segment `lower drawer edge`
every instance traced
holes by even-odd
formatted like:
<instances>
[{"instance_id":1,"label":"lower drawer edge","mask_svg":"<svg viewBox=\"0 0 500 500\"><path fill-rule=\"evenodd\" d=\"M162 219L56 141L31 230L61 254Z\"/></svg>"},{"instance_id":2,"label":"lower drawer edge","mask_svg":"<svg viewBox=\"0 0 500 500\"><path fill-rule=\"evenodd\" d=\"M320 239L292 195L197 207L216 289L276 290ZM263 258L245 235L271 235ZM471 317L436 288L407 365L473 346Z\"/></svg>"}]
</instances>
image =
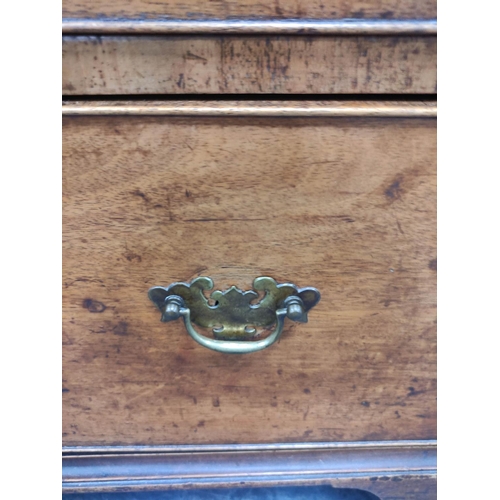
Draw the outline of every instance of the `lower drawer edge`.
<instances>
[{"instance_id":1,"label":"lower drawer edge","mask_svg":"<svg viewBox=\"0 0 500 500\"><path fill-rule=\"evenodd\" d=\"M367 490L383 498L427 499L436 497L436 440L415 441L290 444L205 446L179 447L88 447L66 448L63 454L63 493L147 491L192 488L283 486L300 485L304 486L323 485Z\"/></svg>"}]
</instances>

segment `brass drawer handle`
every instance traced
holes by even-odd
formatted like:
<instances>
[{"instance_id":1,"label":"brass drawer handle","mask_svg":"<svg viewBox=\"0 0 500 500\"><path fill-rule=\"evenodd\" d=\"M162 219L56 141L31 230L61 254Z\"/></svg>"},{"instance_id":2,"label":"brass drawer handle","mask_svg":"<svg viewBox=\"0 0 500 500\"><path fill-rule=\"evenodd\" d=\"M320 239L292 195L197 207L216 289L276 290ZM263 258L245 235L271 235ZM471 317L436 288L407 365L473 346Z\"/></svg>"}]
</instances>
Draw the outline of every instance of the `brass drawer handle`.
<instances>
[{"instance_id":1,"label":"brass drawer handle","mask_svg":"<svg viewBox=\"0 0 500 500\"><path fill-rule=\"evenodd\" d=\"M209 301L202 291L213 289L213 280L208 277L198 277L190 283L174 283L166 287L152 287L147 294L162 313L161 322L168 322L182 317L187 331L192 338L205 347L222 353L249 353L261 350L271 345L279 339L283 329L285 317L298 322L307 322L307 312L318 303L321 294L313 287L298 289L294 284L279 284L271 277L259 277L254 280L253 286L254 290L243 291L233 286L224 292L217 290L212 292ZM254 340L257 333L256 327L270 327L275 324L274 331L263 340ZM200 334L194 329L193 324L205 328L211 328L216 339L211 339ZM259 297L258 291L265 292L263 298L256 302Z\"/></svg>"}]
</instances>

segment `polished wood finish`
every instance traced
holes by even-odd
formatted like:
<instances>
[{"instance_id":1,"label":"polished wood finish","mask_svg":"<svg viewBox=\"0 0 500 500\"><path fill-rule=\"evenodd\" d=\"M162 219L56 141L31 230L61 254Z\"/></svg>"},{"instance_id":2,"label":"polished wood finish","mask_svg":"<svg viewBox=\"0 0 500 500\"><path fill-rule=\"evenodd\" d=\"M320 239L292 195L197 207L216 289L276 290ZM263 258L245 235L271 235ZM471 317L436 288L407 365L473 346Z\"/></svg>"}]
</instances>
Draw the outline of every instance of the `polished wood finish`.
<instances>
[{"instance_id":1,"label":"polished wood finish","mask_svg":"<svg viewBox=\"0 0 500 500\"><path fill-rule=\"evenodd\" d=\"M430 439L436 436L435 409L436 246L435 225L435 175L436 121L431 118L297 118L129 116L65 116L64 121L64 276L63 305L64 333L63 440L65 445L134 444L183 444ZM256 276L264 275L320 289L323 298L311 313L309 324L287 323L280 343L253 355L224 355L202 348L187 335L181 322L165 324L147 297L148 287L201 276L212 276L218 289L233 285L248 289Z\"/></svg>"},{"instance_id":2,"label":"polished wood finish","mask_svg":"<svg viewBox=\"0 0 500 500\"><path fill-rule=\"evenodd\" d=\"M63 459L63 492L109 492L127 489L144 491L181 488L196 488L278 486L302 485L307 486L326 484L336 487L358 488L375 493L382 499L413 499L430 500L436 497L436 442L411 442L379 443L350 443L344 446L332 442L330 446L295 449L259 449L255 447L251 450L229 448L216 451L173 453L158 450L148 453L138 452L134 447L127 451L101 450L98 456L83 449L78 453L66 454Z\"/></svg>"},{"instance_id":3,"label":"polished wood finish","mask_svg":"<svg viewBox=\"0 0 500 500\"><path fill-rule=\"evenodd\" d=\"M135 116L227 116L280 117L408 117L428 117L435 118L437 114L437 101L414 101L410 102L398 101L269 101L262 100L256 101L240 101L218 100L196 101L97 101L73 101L69 100L63 102L62 115L97 116Z\"/></svg>"},{"instance_id":4,"label":"polished wood finish","mask_svg":"<svg viewBox=\"0 0 500 500\"><path fill-rule=\"evenodd\" d=\"M338 93L396 93L407 94L436 92L436 36L415 37L311 37L299 36L277 37L210 37L64 36L63 41L63 95L161 94L226 93L242 94L247 93Z\"/></svg>"},{"instance_id":5,"label":"polished wood finish","mask_svg":"<svg viewBox=\"0 0 500 500\"><path fill-rule=\"evenodd\" d=\"M437 16L436 0L355 0L346 2L345 0L277 0L270 2L263 2L259 0L235 0L215 1L193 0L63 0L63 17L72 18L98 18L102 16L120 18L168 17L173 18L213 18L222 19L238 17L255 18L311 18L315 19L334 18L368 18L395 19L400 18L431 19Z\"/></svg>"},{"instance_id":6,"label":"polished wood finish","mask_svg":"<svg viewBox=\"0 0 500 500\"><path fill-rule=\"evenodd\" d=\"M363 35L367 36L382 35L437 35L437 19L289 19L227 19L223 20L209 19L172 19L164 18L144 19L103 18L93 19L76 19L63 19L62 26L62 34L79 34L116 35L131 34L154 35L285 35L347 35L356 36Z\"/></svg>"}]
</instances>

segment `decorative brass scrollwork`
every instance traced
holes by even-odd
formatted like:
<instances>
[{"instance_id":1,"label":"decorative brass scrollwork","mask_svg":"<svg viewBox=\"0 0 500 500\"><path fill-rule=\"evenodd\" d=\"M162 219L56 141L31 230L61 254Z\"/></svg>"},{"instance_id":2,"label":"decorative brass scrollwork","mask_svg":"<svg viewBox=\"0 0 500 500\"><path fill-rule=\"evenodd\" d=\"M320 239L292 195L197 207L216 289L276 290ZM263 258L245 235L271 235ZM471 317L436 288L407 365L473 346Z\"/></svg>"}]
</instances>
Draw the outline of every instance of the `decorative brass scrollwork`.
<instances>
[{"instance_id":1,"label":"decorative brass scrollwork","mask_svg":"<svg viewBox=\"0 0 500 500\"><path fill-rule=\"evenodd\" d=\"M283 329L285 317L298 322L307 322L307 312L318 303L321 294L314 288L299 288L292 284L279 284L271 277L259 277L254 280L253 286L254 290L243 291L233 286L225 291L216 290L211 293L209 301L203 292L213 289L213 280L208 277L199 277L188 283L174 283L167 287L152 287L147 294L162 313L161 321L166 322L175 320L182 317L187 331L192 338L205 347L219 352L230 353L248 353L258 351L270 346L279 339ZM203 336L194 329L193 324L205 328L212 328L214 339ZM275 324L273 332L264 339L258 340L257 328L268 328ZM265 292L259 301L259 292Z\"/></svg>"}]
</instances>

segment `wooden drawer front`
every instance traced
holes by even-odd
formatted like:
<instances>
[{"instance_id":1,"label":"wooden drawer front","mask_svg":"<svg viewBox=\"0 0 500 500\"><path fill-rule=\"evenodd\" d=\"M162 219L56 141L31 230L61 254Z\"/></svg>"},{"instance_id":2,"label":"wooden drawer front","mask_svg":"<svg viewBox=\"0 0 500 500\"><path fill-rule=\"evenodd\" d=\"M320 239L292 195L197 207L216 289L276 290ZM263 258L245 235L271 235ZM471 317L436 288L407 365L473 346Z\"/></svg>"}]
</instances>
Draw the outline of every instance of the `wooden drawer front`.
<instances>
[{"instance_id":1,"label":"wooden drawer front","mask_svg":"<svg viewBox=\"0 0 500 500\"><path fill-rule=\"evenodd\" d=\"M63 36L63 91L64 95L169 94L265 93L340 94L406 93L436 93L436 36L250 36Z\"/></svg>"},{"instance_id":2,"label":"wooden drawer front","mask_svg":"<svg viewBox=\"0 0 500 500\"><path fill-rule=\"evenodd\" d=\"M436 253L436 121L428 118L332 118L119 116L65 116L63 128L64 157L63 426L65 445L129 444L181 444L432 439L436 434L435 407ZM271 276L278 281L319 288L322 298L305 324L287 322L279 344L250 355L226 355L207 350L188 337L181 322L160 323L160 314L146 297L149 287L191 280L198 276L211 276L219 290L234 285L248 290L256 276Z\"/></svg>"},{"instance_id":3,"label":"wooden drawer front","mask_svg":"<svg viewBox=\"0 0 500 500\"><path fill-rule=\"evenodd\" d=\"M70 18L99 18L103 16L119 18L185 18L189 19L209 17L219 19L239 17L292 18L380 18L384 19L399 18L435 18L437 14L436 7L436 0L355 0L347 2L343 0L279 0L275 2L263 2L259 0L206 1L198 0L63 0L63 16Z\"/></svg>"}]
</instances>

